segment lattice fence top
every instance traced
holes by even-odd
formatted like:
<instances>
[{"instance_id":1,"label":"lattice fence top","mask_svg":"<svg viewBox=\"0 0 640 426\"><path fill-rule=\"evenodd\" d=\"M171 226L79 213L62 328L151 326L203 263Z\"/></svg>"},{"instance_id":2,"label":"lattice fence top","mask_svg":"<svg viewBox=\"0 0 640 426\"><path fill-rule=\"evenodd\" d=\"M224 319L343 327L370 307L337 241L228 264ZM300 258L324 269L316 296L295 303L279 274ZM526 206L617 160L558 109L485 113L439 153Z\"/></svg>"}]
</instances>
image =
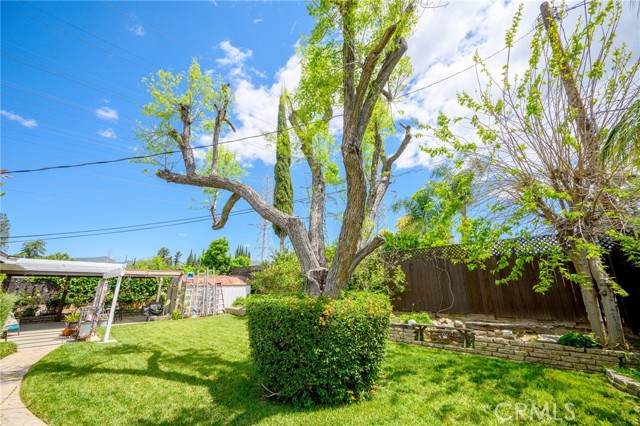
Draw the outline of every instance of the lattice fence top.
<instances>
[{"instance_id":1,"label":"lattice fence top","mask_svg":"<svg viewBox=\"0 0 640 426\"><path fill-rule=\"evenodd\" d=\"M525 238L521 238L501 240L494 244L490 250L491 256L500 256L516 254L537 255L541 255L558 248L561 244L556 235L542 235ZM469 256L478 249L468 245L449 245L429 248L421 248L406 250L400 250L388 253L388 256L399 260L440 258L461 260L469 257ZM610 251L619 245L609 237L601 239L600 244L605 250ZM565 240L562 245L570 246L570 244Z\"/></svg>"}]
</instances>

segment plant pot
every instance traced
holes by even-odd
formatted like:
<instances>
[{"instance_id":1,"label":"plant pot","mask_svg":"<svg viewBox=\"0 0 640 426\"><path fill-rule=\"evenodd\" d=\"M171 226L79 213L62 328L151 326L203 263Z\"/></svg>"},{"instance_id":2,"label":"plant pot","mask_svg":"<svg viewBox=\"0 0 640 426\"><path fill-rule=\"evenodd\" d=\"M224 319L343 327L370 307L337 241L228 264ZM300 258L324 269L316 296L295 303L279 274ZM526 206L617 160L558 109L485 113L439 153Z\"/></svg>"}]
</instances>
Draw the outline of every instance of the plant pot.
<instances>
[{"instance_id":1,"label":"plant pot","mask_svg":"<svg viewBox=\"0 0 640 426\"><path fill-rule=\"evenodd\" d=\"M68 328L64 328L62 332L62 336L68 337L72 335L75 331L75 329Z\"/></svg>"}]
</instances>

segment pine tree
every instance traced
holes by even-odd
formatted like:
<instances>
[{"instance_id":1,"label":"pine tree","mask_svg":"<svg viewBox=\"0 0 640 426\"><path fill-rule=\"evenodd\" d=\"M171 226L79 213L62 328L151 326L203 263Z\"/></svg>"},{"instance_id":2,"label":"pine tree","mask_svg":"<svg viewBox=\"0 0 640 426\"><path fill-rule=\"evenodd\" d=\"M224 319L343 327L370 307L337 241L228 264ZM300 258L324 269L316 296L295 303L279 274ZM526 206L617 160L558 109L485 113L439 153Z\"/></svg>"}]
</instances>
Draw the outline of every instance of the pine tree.
<instances>
[{"instance_id":1,"label":"pine tree","mask_svg":"<svg viewBox=\"0 0 640 426\"><path fill-rule=\"evenodd\" d=\"M281 94L279 103L277 133L276 162L274 169L275 184L274 189L273 205L279 210L287 214L292 214L293 210L293 188L290 170L291 162L291 151L290 140L287 128L286 121L285 100L287 95L286 91ZM284 243L287 235L285 230L273 225L274 231L280 240L280 251L284 253Z\"/></svg>"},{"instance_id":2,"label":"pine tree","mask_svg":"<svg viewBox=\"0 0 640 426\"><path fill-rule=\"evenodd\" d=\"M248 247L242 246L243 245L238 245L235 251L235 258L242 257L252 258L249 250Z\"/></svg>"},{"instance_id":3,"label":"pine tree","mask_svg":"<svg viewBox=\"0 0 640 426\"><path fill-rule=\"evenodd\" d=\"M194 266L195 259L194 258L193 252L191 249L190 252L185 263L188 266Z\"/></svg>"}]
</instances>

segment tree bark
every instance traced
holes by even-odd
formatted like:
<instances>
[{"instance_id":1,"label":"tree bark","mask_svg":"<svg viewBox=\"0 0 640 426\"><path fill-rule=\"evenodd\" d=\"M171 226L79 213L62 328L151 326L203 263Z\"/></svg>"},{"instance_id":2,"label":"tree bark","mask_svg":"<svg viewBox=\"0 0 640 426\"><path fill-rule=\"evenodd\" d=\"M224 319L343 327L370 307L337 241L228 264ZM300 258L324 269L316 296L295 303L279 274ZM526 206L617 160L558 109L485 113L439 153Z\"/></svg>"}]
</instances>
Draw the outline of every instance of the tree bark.
<instances>
[{"instance_id":1,"label":"tree bark","mask_svg":"<svg viewBox=\"0 0 640 426\"><path fill-rule=\"evenodd\" d=\"M379 211L382 202L391 182L391 177L392 167L395 161L402 155L412 138L411 130L411 126L403 126L405 129L405 135L400 145L394 154L387 158L382 147L381 138L376 128L376 140L371 168L369 187L369 193L367 197L366 214L363 230L363 237L369 237L375 226L375 221ZM369 238L362 238L359 246L360 250L367 242ZM383 157L379 178L377 172L378 168L378 163Z\"/></svg>"},{"instance_id":2,"label":"tree bark","mask_svg":"<svg viewBox=\"0 0 640 426\"><path fill-rule=\"evenodd\" d=\"M343 27L343 82L344 110L343 137L341 151L346 175L347 201L335 256L336 261L332 263L327 276L326 294L337 296L347 283L362 234L366 203L367 187L361 147L363 135L370 121L373 110L382 90L395 67L408 48L403 38L394 40L394 48L388 52L383 60L376 77L372 82L373 73L381 54L392 39L397 25L390 26L365 60L356 90L354 60L355 56L352 47L356 43L350 26L346 23ZM348 22L352 11L348 6L342 11L344 22Z\"/></svg>"},{"instance_id":3,"label":"tree bark","mask_svg":"<svg viewBox=\"0 0 640 426\"><path fill-rule=\"evenodd\" d=\"M593 258L589 260L589 266L590 272L596 282L606 321L606 325L608 336L607 346L616 347L627 348L622 326L622 322L617 302L616 295L611 286L610 278L604 268L601 259L597 258Z\"/></svg>"},{"instance_id":4,"label":"tree bark","mask_svg":"<svg viewBox=\"0 0 640 426\"><path fill-rule=\"evenodd\" d=\"M594 118L588 111L580 92L576 73L567 57L560 35L560 30L552 13L552 9L549 3L545 2L540 7L542 17L549 39L554 58L558 60L560 77L564 91L571 109L575 111L574 122L577 140L583 148L577 159L575 178L573 184L574 204L582 203L589 197L597 178L599 157L598 152L598 137ZM585 303L594 331L605 345L618 346L625 346L624 333L619 312L614 293L609 284L609 279L599 259L587 259L585 254L581 253L579 262L581 271L593 281L594 290L590 290L599 293L606 323L606 333L602 321L597 295L587 295L590 300L585 299ZM596 321L591 320L590 310L594 311L593 303L597 304L600 319Z\"/></svg>"},{"instance_id":5,"label":"tree bark","mask_svg":"<svg viewBox=\"0 0 640 426\"><path fill-rule=\"evenodd\" d=\"M311 202L309 216L309 238L315 254L321 267L326 267L325 242L324 228L325 220L325 208L326 186L322 166L316 157L314 152L311 137L299 122L295 111L291 108L291 113L289 116L289 120L301 143L301 150L311 171L312 182L311 183ZM331 115L331 113L324 117L327 122Z\"/></svg>"},{"instance_id":6,"label":"tree bark","mask_svg":"<svg viewBox=\"0 0 640 426\"><path fill-rule=\"evenodd\" d=\"M310 242L302 220L298 217L285 214L268 203L250 186L238 181L217 175L207 176L195 174L191 175L178 174L165 169L155 172L158 177L168 182L194 186L216 188L226 190L245 200L260 216L287 231L303 271L308 271L321 269ZM324 278L327 274L316 274L320 282L313 283L324 289Z\"/></svg>"},{"instance_id":7,"label":"tree bark","mask_svg":"<svg viewBox=\"0 0 640 426\"><path fill-rule=\"evenodd\" d=\"M589 266L589 261L584 250L575 257L572 255L573 262L577 272L588 278L587 283L580 283L580 290L591 327L593 331L598 338L601 344L606 345L608 341L607 331L606 330L599 303L597 289L592 279Z\"/></svg>"}]
</instances>

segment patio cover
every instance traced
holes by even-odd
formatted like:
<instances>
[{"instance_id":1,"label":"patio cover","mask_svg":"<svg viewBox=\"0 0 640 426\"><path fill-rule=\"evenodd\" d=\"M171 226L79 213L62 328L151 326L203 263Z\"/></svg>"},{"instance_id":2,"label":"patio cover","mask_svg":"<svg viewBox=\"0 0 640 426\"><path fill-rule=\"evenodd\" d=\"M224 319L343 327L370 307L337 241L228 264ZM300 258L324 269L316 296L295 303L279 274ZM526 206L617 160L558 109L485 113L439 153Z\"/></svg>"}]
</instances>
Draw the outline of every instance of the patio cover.
<instances>
[{"instance_id":1,"label":"patio cover","mask_svg":"<svg viewBox=\"0 0 640 426\"><path fill-rule=\"evenodd\" d=\"M53 276L76 277L98 277L105 279L116 277L118 278L114 292L112 305L116 307L121 283L123 277L139 278L154 277L158 279L158 294L156 299L159 299L162 281L160 279L166 277L177 279L182 275L182 271L172 270L126 270L126 263L94 262L63 260L57 260L22 258L8 255L0 251L0 272L9 276ZM111 328L113 322L115 309L111 309L104 338L104 342L108 341Z\"/></svg>"},{"instance_id":2,"label":"patio cover","mask_svg":"<svg viewBox=\"0 0 640 426\"><path fill-rule=\"evenodd\" d=\"M56 260L21 258L6 255L5 253L0 252L0 272L12 276L65 276L88 277L98 277L107 278L119 276L126 267L126 264L115 263L97 262L72 261L68 260Z\"/></svg>"}]
</instances>

